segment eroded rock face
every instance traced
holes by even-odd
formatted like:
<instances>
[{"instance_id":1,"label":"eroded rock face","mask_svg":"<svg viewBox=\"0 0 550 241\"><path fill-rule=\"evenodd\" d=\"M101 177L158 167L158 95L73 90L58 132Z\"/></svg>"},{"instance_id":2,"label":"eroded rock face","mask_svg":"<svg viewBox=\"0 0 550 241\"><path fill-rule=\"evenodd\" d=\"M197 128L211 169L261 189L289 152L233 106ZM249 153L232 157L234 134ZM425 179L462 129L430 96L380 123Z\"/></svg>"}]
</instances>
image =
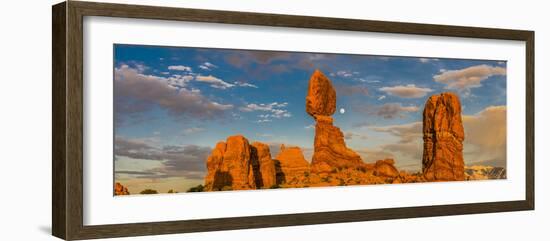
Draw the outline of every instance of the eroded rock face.
<instances>
[{"instance_id":1,"label":"eroded rock face","mask_svg":"<svg viewBox=\"0 0 550 241\"><path fill-rule=\"evenodd\" d=\"M207 167L208 173L205 179L205 190L237 190L256 189L256 184L253 169L253 164L250 157L251 152L249 143L247 139L240 135L228 137L226 143L221 142L217 144L207 161Z\"/></svg>"},{"instance_id":2,"label":"eroded rock face","mask_svg":"<svg viewBox=\"0 0 550 241\"><path fill-rule=\"evenodd\" d=\"M333 125L333 118L330 116L334 113L336 106L336 92L332 85L330 80L320 71L316 70L310 78L308 93L306 99L306 110L316 121L315 129L314 152L312 159L311 167L313 172L328 172L335 168L353 168L360 167L363 163L359 155L352 150L346 147L343 134L339 128Z\"/></svg>"},{"instance_id":3,"label":"eroded rock face","mask_svg":"<svg viewBox=\"0 0 550 241\"><path fill-rule=\"evenodd\" d=\"M305 175L306 172L309 172L309 164L306 160L301 149L298 147L285 147L285 145L281 145L279 154L275 158L277 173L277 180L278 184L288 182L294 179Z\"/></svg>"},{"instance_id":4,"label":"eroded rock face","mask_svg":"<svg viewBox=\"0 0 550 241\"><path fill-rule=\"evenodd\" d=\"M213 150L207 160L207 174L205 178L205 191L230 190L243 190L252 189L269 188L276 185L276 175L275 162L271 157L269 146L263 143L257 142L250 144L246 138L240 135L227 137L226 142L219 142Z\"/></svg>"},{"instance_id":5,"label":"eroded rock face","mask_svg":"<svg viewBox=\"0 0 550 241\"><path fill-rule=\"evenodd\" d=\"M221 164L223 162L223 158L226 148L226 143L222 141L217 143L215 148L212 151L210 155L207 160L207 174L205 177L205 190L220 190L223 186L223 182L218 175L217 180L215 180L216 174L220 172ZM217 181L215 186L215 181Z\"/></svg>"},{"instance_id":6,"label":"eroded rock face","mask_svg":"<svg viewBox=\"0 0 550 241\"><path fill-rule=\"evenodd\" d=\"M463 151L464 131L462 123L461 110L461 105L458 96L452 93L444 93L431 96L426 102L423 114L423 136L424 144L422 164L423 173L427 181L447 181L464 180L464 168Z\"/></svg>"},{"instance_id":7,"label":"eroded rock face","mask_svg":"<svg viewBox=\"0 0 550 241\"><path fill-rule=\"evenodd\" d=\"M375 171L375 175L385 177L389 177L394 178L399 176L400 174L396 167L394 166L394 162L395 163L393 159L386 159L384 160L378 160L375 164L375 168L374 166Z\"/></svg>"},{"instance_id":8,"label":"eroded rock face","mask_svg":"<svg viewBox=\"0 0 550 241\"><path fill-rule=\"evenodd\" d=\"M312 167L317 171L321 170L320 166L327 166L320 163L325 163L334 168L355 168L363 165L361 158L356 152L346 147L343 134L339 128L334 126L332 117L328 116L318 116L315 128L314 153L312 159Z\"/></svg>"},{"instance_id":9,"label":"eroded rock face","mask_svg":"<svg viewBox=\"0 0 550 241\"><path fill-rule=\"evenodd\" d=\"M125 187L121 184L117 182L116 184L115 182L114 190L114 194L117 195L130 195L130 194L127 188Z\"/></svg>"},{"instance_id":10,"label":"eroded rock face","mask_svg":"<svg viewBox=\"0 0 550 241\"><path fill-rule=\"evenodd\" d=\"M336 107L336 92L332 85L331 81L319 70L315 70L309 81L308 92L306 98L306 112L316 119L317 115L329 116L335 113Z\"/></svg>"},{"instance_id":11,"label":"eroded rock face","mask_svg":"<svg viewBox=\"0 0 550 241\"><path fill-rule=\"evenodd\" d=\"M263 143L259 142L254 142L251 146L251 154L253 169L255 177L256 187L261 188L268 188L272 187L276 185L276 174L275 163L271 156L269 146Z\"/></svg>"}]
</instances>

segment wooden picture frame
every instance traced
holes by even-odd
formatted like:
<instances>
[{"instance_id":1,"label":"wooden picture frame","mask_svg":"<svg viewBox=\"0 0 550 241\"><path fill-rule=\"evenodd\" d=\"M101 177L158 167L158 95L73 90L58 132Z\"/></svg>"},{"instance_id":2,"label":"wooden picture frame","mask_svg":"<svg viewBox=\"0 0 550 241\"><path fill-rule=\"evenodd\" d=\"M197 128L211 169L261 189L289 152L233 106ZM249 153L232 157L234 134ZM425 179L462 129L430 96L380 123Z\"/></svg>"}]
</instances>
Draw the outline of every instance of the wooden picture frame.
<instances>
[{"instance_id":1,"label":"wooden picture frame","mask_svg":"<svg viewBox=\"0 0 550 241\"><path fill-rule=\"evenodd\" d=\"M69 1L52 6L52 25L52 79L53 83L52 94L53 113L52 130L52 232L54 236L68 240L179 233L303 225L423 217L528 210L534 210L534 53L534 31L453 26L347 19L221 11L130 5ZM217 23L270 26L390 33L522 41L526 43L525 55L526 67L526 150L525 163L526 167L525 200L465 204L375 209L260 216L160 222L88 226L83 224L83 57L83 16L98 16Z\"/></svg>"}]
</instances>

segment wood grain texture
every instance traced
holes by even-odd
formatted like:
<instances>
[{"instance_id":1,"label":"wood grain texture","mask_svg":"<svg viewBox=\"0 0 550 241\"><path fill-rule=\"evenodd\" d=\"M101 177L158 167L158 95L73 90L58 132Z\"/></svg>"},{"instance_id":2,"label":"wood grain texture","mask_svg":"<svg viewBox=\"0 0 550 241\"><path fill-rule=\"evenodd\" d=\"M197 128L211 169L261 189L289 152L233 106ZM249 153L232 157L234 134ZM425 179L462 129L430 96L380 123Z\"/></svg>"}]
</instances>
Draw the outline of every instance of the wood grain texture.
<instances>
[{"instance_id":1,"label":"wood grain texture","mask_svg":"<svg viewBox=\"0 0 550 241\"><path fill-rule=\"evenodd\" d=\"M52 6L52 234L57 237L66 238L66 161L65 157L66 149L66 144L65 140L66 128L65 116L66 112L66 100L65 96L66 90L66 74L65 70L66 62L66 24L65 17L66 3L62 3Z\"/></svg>"},{"instance_id":2,"label":"wood grain texture","mask_svg":"<svg viewBox=\"0 0 550 241\"><path fill-rule=\"evenodd\" d=\"M220 11L131 5L70 1L53 6L52 77L53 130L52 141L52 231L55 236L68 240L146 235L238 229L348 222L450 215L528 210L534 209L534 32L530 31L407 23L315 17ZM100 16L200 22L305 28L407 34L526 41L526 94L527 102L526 121L526 196L525 200L484 203L360 210L245 217L145 223L89 226L83 225L83 58L83 16Z\"/></svg>"}]
</instances>

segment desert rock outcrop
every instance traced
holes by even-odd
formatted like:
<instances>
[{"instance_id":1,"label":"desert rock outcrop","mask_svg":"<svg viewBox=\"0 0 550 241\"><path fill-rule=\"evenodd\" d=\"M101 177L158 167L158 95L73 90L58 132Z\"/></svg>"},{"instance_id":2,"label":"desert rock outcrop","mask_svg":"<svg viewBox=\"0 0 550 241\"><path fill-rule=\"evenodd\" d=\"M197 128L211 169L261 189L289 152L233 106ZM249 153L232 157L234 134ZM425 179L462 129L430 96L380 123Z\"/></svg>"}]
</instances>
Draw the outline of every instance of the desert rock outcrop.
<instances>
[{"instance_id":1,"label":"desert rock outcrop","mask_svg":"<svg viewBox=\"0 0 550 241\"><path fill-rule=\"evenodd\" d=\"M114 190L114 194L117 195L130 195L130 194L127 188L125 187L121 184L117 182L116 184L115 182Z\"/></svg>"},{"instance_id":2,"label":"desert rock outcrop","mask_svg":"<svg viewBox=\"0 0 550 241\"><path fill-rule=\"evenodd\" d=\"M397 169L394 165L394 163L395 163L393 159L387 159L383 160L379 160L376 162L374 167L376 176L389 177L394 178L400 175L399 171Z\"/></svg>"},{"instance_id":3,"label":"desert rock outcrop","mask_svg":"<svg viewBox=\"0 0 550 241\"><path fill-rule=\"evenodd\" d=\"M336 106L336 93L329 79L319 70L315 70L309 81L308 92L306 98L306 112L316 120L315 130L314 151L311 166L313 172L326 172L333 168L354 168L362 166L363 163L359 155L352 150L346 147L343 134L339 128L333 125L333 118L330 116L335 112Z\"/></svg>"},{"instance_id":4,"label":"desert rock outcrop","mask_svg":"<svg viewBox=\"0 0 550 241\"><path fill-rule=\"evenodd\" d=\"M254 177L253 167L250 156L251 153L249 144L247 139L240 135L228 137L226 142L219 142L212 152L207 161L207 166L208 172L205 185L207 190L221 190L228 189L235 190L256 189L256 183Z\"/></svg>"},{"instance_id":5,"label":"desert rock outcrop","mask_svg":"<svg viewBox=\"0 0 550 241\"><path fill-rule=\"evenodd\" d=\"M452 93L444 93L431 96L426 102L423 114L423 136L424 144L422 164L422 170L425 177L428 181L447 181L464 180L464 168L463 151L464 131L462 123L461 110L461 105L458 96Z\"/></svg>"},{"instance_id":6,"label":"desert rock outcrop","mask_svg":"<svg viewBox=\"0 0 550 241\"><path fill-rule=\"evenodd\" d=\"M276 175L275 162L271 157L269 146L263 143L257 142L250 144L248 140L241 135L229 136L225 142L219 142L213 150L207 160L207 174L205 178L205 191L226 190L244 190L251 189L268 188L276 185Z\"/></svg>"},{"instance_id":7,"label":"desert rock outcrop","mask_svg":"<svg viewBox=\"0 0 550 241\"><path fill-rule=\"evenodd\" d=\"M254 142L251 146L251 155L256 185L257 187L261 187L268 188L276 185L276 174L275 163L271 156L269 146L263 143L259 142Z\"/></svg>"},{"instance_id":8,"label":"desert rock outcrop","mask_svg":"<svg viewBox=\"0 0 550 241\"><path fill-rule=\"evenodd\" d=\"M283 143L280 148L280 152L275 159L277 171L277 183L283 183L288 182L296 178L303 176L307 172L309 172L309 164L306 160L301 149L298 147L286 147Z\"/></svg>"}]
</instances>

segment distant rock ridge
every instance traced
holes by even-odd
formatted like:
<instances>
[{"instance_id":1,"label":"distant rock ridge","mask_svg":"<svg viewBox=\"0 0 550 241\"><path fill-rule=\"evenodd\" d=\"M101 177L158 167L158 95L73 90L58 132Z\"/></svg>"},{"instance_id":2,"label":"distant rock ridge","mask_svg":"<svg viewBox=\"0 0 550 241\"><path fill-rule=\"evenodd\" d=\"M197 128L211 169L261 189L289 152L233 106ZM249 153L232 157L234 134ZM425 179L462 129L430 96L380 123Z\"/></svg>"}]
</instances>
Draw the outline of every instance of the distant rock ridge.
<instances>
[{"instance_id":1,"label":"distant rock ridge","mask_svg":"<svg viewBox=\"0 0 550 241\"><path fill-rule=\"evenodd\" d=\"M431 96L426 102L423 114L423 135L424 145L422 163L422 170L425 177L428 181L450 181L465 180L464 173L463 147L464 133L462 122L460 101L458 96L449 92Z\"/></svg>"},{"instance_id":2,"label":"distant rock ridge","mask_svg":"<svg viewBox=\"0 0 550 241\"><path fill-rule=\"evenodd\" d=\"M503 167L498 167L484 166L477 165L473 166L469 166L465 167L465 179L468 180L484 180L501 179L505 179L507 178L506 173L506 169Z\"/></svg>"}]
</instances>

